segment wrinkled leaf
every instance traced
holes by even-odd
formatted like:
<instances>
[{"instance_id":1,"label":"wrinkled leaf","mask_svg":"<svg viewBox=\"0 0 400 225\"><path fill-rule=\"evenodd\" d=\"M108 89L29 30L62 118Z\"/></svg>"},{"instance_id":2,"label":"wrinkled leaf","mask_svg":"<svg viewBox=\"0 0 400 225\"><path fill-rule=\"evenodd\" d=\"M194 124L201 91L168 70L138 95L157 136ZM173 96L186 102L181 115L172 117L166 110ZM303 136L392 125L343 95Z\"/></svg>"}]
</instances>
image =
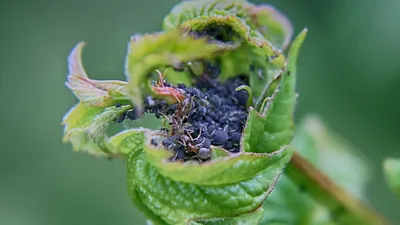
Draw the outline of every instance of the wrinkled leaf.
<instances>
[{"instance_id":1,"label":"wrinkled leaf","mask_svg":"<svg viewBox=\"0 0 400 225\"><path fill-rule=\"evenodd\" d=\"M156 147L151 144L152 135L149 133L146 138L144 147L144 151L147 160L151 165L157 169L160 174L173 180L181 182L185 182L200 185L221 185L239 182L253 177L258 173L264 170L268 170L271 168L283 168L291 158L291 152L283 149L270 154L262 153L243 153L231 154L226 157L220 157L211 161L203 163L190 162L186 163L176 162L171 162L169 159L173 157L172 153L161 147Z\"/></svg>"},{"instance_id":2,"label":"wrinkled leaf","mask_svg":"<svg viewBox=\"0 0 400 225\"><path fill-rule=\"evenodd\" d=\"M67 77L66 85L75 95L80 101L86 104L90 104L96 106L110 106L116 103L124 100L128 100L128 93L126 87L128 82L113 80L104 80L102 81L89 79L83 67L81 57L84 44L83 42L77 44L70 54L68 60L68 65L69 73Z\"/></svg>"},{"instance_id":3,"label":"wrinkled leaf","mask_svg":"<svg viewBox=\"0 0 400 225\"><path fill-rule=\"evenodd\" d=\"M400 159L396 159L391 158L387 159L386 159L384 163L384 169L385 175L387 182L392 190L400 196Z\"/></svg>"},{"instance_id":4,"label":"wrinkled leaf","mask_svg":"<svg viewBox=\"0 0 400 225\"><path fill-rule=\"evenodd\" d=\"M277 164L259 172L252 177L236 183L229 182L219 185L198 185L188 182L181 182L162 176L155 167L150 164L146 155L140 142L144 139L137 132L129 131L116 138L111 138L121 143L135 143L128 147L133 149L130 155L128 163L128 188L133 202L138 205L155 224L187 224L192 220L206 220L210 219L235 217L244 214L252 212L260 207L271 191L282 171L284 165ZM124 141L130 138L129 134L134 135L134 141Z\"/></svg>"},{"instance_id":5,"label":"wrinkled leaf","mask_svg":"<svg viewBox=\"0 0 400 225\"><path fill-rule=\"evenodd\" d=\"M127 105L119 107L98 107L85 104L81 102L72 108L65 116L62 123L64 126L64 133L63 142L71 142L72 146L75 151L83 151L98 156L107 156L107 152L113 151L107 148L106 128L121 114L125 111L131 108L131 106Z\"/></svg>"},{"instance_id":6,"label":"wrinkled leaf","mask_svg":"<svg viewBox=\"0 0 400 225\"><path fill-rule=\"evenodd\" d=\"M194 39L186 35L184 35L178 30L172 30L165 33L162 33L132 37L128 47L128 53L126 59L126 76L129 82L129 90L132 101L140 113L142 109L143 96L151 93L148 77L156 69L160 67L173 66L183 62L210 57L214 56L235 47L235 46L222 45L217 43L209 43L204 39Z\"/></svg>"},{"instance_id":7,"label":"wrinkled leaf","mask_svg":"<svg viewBox=\"0 0 400 225\"><path fill-rule=\"evenodd\" d=\"M186 1L174 7L169 14L165 17L163 27L167 30L179 27L189 31L195 31L201 34L205 33L209 35L214 36L217 40L227 42L240 43L241 47L235 50L227 52L218 57L221 71L220 79L224 80L230 77L240 75L250 75L250 84L256 98L260 97L264 87L270 83L274 77L284 66L285 58L278 49L282 49L289 43L292 33L292 27L289 21L279 12L271 7L265 5L261 6L256 6L245 1L231 0L207 0L205 1ZM270 44L270 37L277 46Z\"/></svg>"},{"instance_id":8,"label":"wrinkled leaf","mask_svg":"<svg viewBox=\"0 0 400 225\"><path fill-rule=\"evenodd\" d=\"M306 35L307 30L304 30L295 40L290 47L288 55L288 64L282 75L279 86L272 97L266 105L265 109L261 109L261 114L251 107L246 126L243 133L243 138L244 150L248 152L273 152L281 147L290 143L292 139L294 131L293 116L296 100L295 86L296 80L296 61L300 47Z\"/></svg>"},{"instance_id":9,"label":"wrinkled leaf","mask_svg":"<svg viewBox=\"0 0 400 225\"><path fill-rule=\"evenodd\" d=\"M164 18L163 27L166 30L178 27L185 23L187 21L199 18L205 20L211 17L221 17L234 15L241 20L248 26L247 29L251 28L251 32L257 30L276 47L283 50L289 43L292 35L293 29L291 23L283 14L273 7L269 5L255 5L243 0L204 0L202 1L184 1L174 7L168 15Z\"/></svg>"},{"instance_id":10,"label":"wrinkled leaf","mask_svg":"<svg viewBox=\"0 0 400 225\"><path fill-rule=\"evenodd\" d=\"M250 20L249 24L256 29L262 33L262 35L272 43L274 47L284 50L288 45L292 36L293 32L293 28L291 23L288 18L271 5L262 4L264 5L255 5L246 9L247 13L249 14Z\"/></svg>"},{"instance_id":11,"label":"wrinkled leaf","mask_svg":"<svg viewBox=\"0 0 400 225\"><path fill-rule=\"evenodd\" d=\"M235 15L227 15L225 16L211 16L207 18L193 18L182 23L180 27L186 30L201 32L206 32L211 29L221 29L221 32L225 32L225 37L222 38L232 42L241 42L246 45L250 46L248 49L248 53L252 53L256 56L260 57L264 59L273 65L279 68L283 68L285 60L284 56L277 50L272 45L268 40L263 37L261 33L256 30L252 30L247 24ZM224 76L224 72L221 67L222 72L222 76Z\"/></svg>"}]
</instances>

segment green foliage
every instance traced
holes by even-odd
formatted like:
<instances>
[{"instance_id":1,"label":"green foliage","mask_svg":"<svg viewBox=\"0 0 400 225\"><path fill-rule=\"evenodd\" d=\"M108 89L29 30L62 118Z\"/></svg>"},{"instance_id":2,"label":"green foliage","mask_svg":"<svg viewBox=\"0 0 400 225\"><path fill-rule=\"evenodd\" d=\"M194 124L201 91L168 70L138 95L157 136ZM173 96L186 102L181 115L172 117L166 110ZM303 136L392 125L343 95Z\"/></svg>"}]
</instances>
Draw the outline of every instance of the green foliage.
<instances>
[{"instance_id":1,"label":"green foliage","mask_svg":"<svg viewBox=\"0 0 400 225\"><path fill-rule=\"evenodd\" d=\"M205 0L203 1L186 1L174 7L164 20L163 26L165 30L173 29L179 27L185 30L195 31L200 33L211 32L220 36L223 40L242 44L236 50L227 52L219 57L217 57L221 71L220 78L224 80L236 74L250 75L250 82L255 97L259 98L266 87L280 71L284 67L285 59L281 51L288 45L292 35L292 27L290 22L281 13L269 6L264 5L258 6L242 0Z\"/></svg>"},{"instance_id":2,"label":"green foliage","mask_svg":"<svg viewBox=\"0 0 400 225\"><path fill-rule=\"evenodd\" d=\"M357 197L363 199L366 193L366 186L369 179L369 170L362 154L349 143L325 125L321 119L315 116L308 116L299 124L292 144L299 150L299 153L315 166L323 172L337 184L342 188ZM340 162L340 166L338 166L338 162Z\"/></svg>"},{"instance_id":3,"label":"green foliage","mask_svg":"<svg viewBox=\"0 0 400 225\"><path fill-rule=\"evenodd\" d=\"M172 30L165 33L152 34L132 37L128 47L128 53L126 59L126 76L130 83L128 89L134 105L141 111L143 98L144 94L150 94L151 91L149 85L149 74L159 67L172 66L176 65L180 63L194 60L207 58L231 49L236 47L234 46L215 43L209 43L204 39L194 39L182 34L179 30ZM180 75L185 76L185 74Z\"/></svg>"},{"instance_id":4,"label":"green foliage","mask_svg":"<svg viewBox=\"0 0 400 225\"><path fill-rule=\"evenodd\" d=\"M137 204L142 205L151 213L150 219L157 218L154 223L159 219L165 222L160 224L186 224L192 220L221 218L233 216L251 212L260 207L273 188L286 163L290 160L290 153L278 152L274 155L260 156L264 158L271 157L270 163L265 161L267 166L258 164L262 169L251 170L239 180L228 172L223 177L219 173L224 166L231 161L229 157L223 157L211 162L216 171L207 170L208 164L192 166L179 163L169 162L164 157L164 163L167 169L166 171L162 168L154 166L157 162L153 162L149 157L148 147L144 142L146 134L133 130L117 134L111 143L115 146L126 146L133 150L128 161L128 188L133 201ZM232 165L243 169L248 164L244 161ZM208 177L199 176L206 174L200 168L214 173ZM152 154L162 155L166 152L162 149ZM176 171L168 170L171 166ZM239 153L238 158L244 158ZM180 174L181 170L185 173Z\"/></svg>"},{"instance_id":5,"label":"green foliage","mask_svg":"<svg viewBox=\"0 0 400 225\"><path fill-rule=\"evenodd\" d=\"M281 147L279 146L290 144L294 132L293 115L296 99L295 87L296 63L298 52L306 34L306 30L299 35L293 43L289 51L287 67L283 72L279 87L271 98L267 100L267 104L262 108L260 110L261 114L254 109L255 108L250 109L249 115L245 129L243 133L244 139L244 147L245 151L254 152L272 152Z\"/></svg>"},{"instance_id":6,"label":"green foliage","mask_svg":"<svg viewBox=\"0 0 400 225\"><path fill-rule=\"evenodd\" d=\"M300 48L307 34L306 28L291 44L286 58L283 52L289 44L292 33L291 23L281 13L269 6L257 6L241 0L203 0L199 1L184 1L173 9L164 20L164 31L159 33L133 36L129 42L125 68L127 81L100 81L90 79L83 68L81 60L82 42L74 48L69 58L69 73L66 84L80 101L63 119L65 141L71 142L74 149L99 156L121 157L127 160L127 188L132 201L148 218L152 224L168 225L205 224L209 225L230 224L382 224L339 187L345 188L357 195L362 196L365 181L363 167L348 151L348 147L328 132L315 132L308 122L299 129L293 143L291 143L295 132L293 118L296 101L296 63ZM211 161L204 162L171 162L172 153L160 145L154 146L150 141L165 139L160 132L142 128L134 129L124 129L110 138L106 129L129 109L142 113L144 96L151 95L157 98L175 96L180 93L162 85L161 79L155 87L149 84L164 77L173 83L192 84L192 78L204 72L206 62L219 64L221 82L232 76L249 75L249 85L237 88L247 90L249 97L247 104L251 106L242 137L240 153L232 153L213 145ZM348 167L340 169L327 167L329 160L349 159ZM287 175L274 186L287 166ZM358 174L362 179L355 179L348 171ZM160 78L153 78L157 71ZM274 188L271 198L267 199ZM180 71L173 70L181 66ZM172 70L163 73L158 71ZM297 152L291 144L298 148Z\"/></svg>"},{"instance_id":7,"label":"green foliage","mask_svg":"<svg viewBox=\"0 0 400 225\"><path fill-rule=\"evenodd\" d=\"M390 187L396 194L400 196L400 159L388 158L390 159L386 159L384 163L384 170L387 182Z\"/></svg>"},{"instance_id":8,"label":"green foliage","mask_svg":"<svg viewBox=\"0 0 400 225\"><path fill-rule=\"evenodd\" d=\"M358 153L353 147L335 133L330 130L318 117L313 116L309 116L302 121L297 129L292 145L295 146L299 153L303 156L318 169L322 171L338 185L350 193L359 198L364 198L368 175L367 173L368 169ZM329 224L327 223L342 224L361 223L376 224L376 221L363 221L355 220L355 223L348 210L331 210L339 208L341 204L332 199L328 190L322 192L315 189L324 188L335 188L333 187L320 187L321 183L316 183L307 179L303 182L297 182L290 173L291 167L287 168L289 173L280 179L274 191L264 204L264 208L265 214L262 224L314 224ZM296 178L299 179L304 175L296 173ZM351 198L344 200L351 202ZM277 213L284 210L285 213ZM337 166L339 161L341 166ZM344 207L348 207L346 202ZM317 194L321 196L314 196Z\"/></svg>"},{"instance_id":9,"label":"green foliage","mask_svg":"<svg viewBox=\"0 0 400 225\"><path fill-rule=\"evenodd\" d=\"M74 149L74 150L87 152L94 155L101 156L105 156L109 154L113 152L106 146L107 138L105 133L108 126L111 123L122 113L132 107L128 105L119 108L113 107L98 107L86 105L83 103L79 103L67 113L63 120L63 124L65 125L63 142L70 141Z\"/></svg>"},{"instance_id":10,"label":"green foliage","mask_svg":"<svg viewBox=\"0 0 400 225\"><path fill-rule=\"evenodd\" d=\"M249 179L264 170L269 170L275 167L284 168L285 164L290 160L291 154L290 150L282 149L271 154L263 153L258 154L254 153L243 152L238 154L230 154L225 157L221 157L206 163L199 163L193 162L183 164L179 162L169 162L168 159L173 157L172 152L164 151L162 147L155 147L149 143L153 136L150 134L145 137L144 151L147 160L151 165L157 169L160 174L173 180L181 182L191 183L199 185L211 185L215 186L230 183L234 183Z\"/></svg>"},{"instance_id":11,"label":"green foliage","mask_svg":"<svg viewBox=\"0 0 400 225\"><path fill-rule=\"evenodd\" d=\"M81 57L84 44L83 42L78 43L69 56L68 61L68 65L69 73L67 79L66 85L75 95L80 101L86 104L97 106L110 106L114 104L119 101L128 100L127 95L127 91L126 87L128 83L124 81L108 80L103 81L93 80L88 77L83 67Z\"/></svg>"}]
</instances>

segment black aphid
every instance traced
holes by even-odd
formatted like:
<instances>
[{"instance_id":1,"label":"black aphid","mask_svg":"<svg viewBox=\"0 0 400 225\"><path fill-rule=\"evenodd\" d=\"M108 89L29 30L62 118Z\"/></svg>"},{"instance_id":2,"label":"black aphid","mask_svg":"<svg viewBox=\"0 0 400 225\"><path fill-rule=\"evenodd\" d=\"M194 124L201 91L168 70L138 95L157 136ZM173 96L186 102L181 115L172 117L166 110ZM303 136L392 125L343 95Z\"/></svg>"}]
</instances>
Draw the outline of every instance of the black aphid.
<instances>
[{"instance_id":1,"label":"black aphid","mask_svg":"<svg viewBox=\"0 0 400 225\"><path fill-rule=\"evenodd\" d=\"M231 152L238 152L240 149L240 141L244 126L248 113L246 106L248 95L247 91L236 91L237 86L248 85L247 77L243 76L239 76L229 79L222 83L218 79L219 67L206 61L203 74L195 78L195 87L188 87L183 84L178 84L175 88L179 90L186 98L174 104L168 104L167 101L157 99L147 96L144 100L144 107L145 113L152 113L158 118L164 119L167 126L162 129L168 136L160 143L167 149L174 153L171 161L183 161L192 160L205 161L211 158L211 145L222 147ZM125 116L132 120L138 118L134 110L127 112ZM161 80L166 87L173 87L173 86ZM159 144L152 141L153 145Z\"/></svg>"},{"instance_id":2,"label":"black aphid","mask_svg":"<svg viewBox=\"0 0 400 225\"><path fill-rule=\"evenodd\" d=\"M138 119L138 115L136 111L134 110L129 110L127 113L126 117L131 120L134 120Z\"/></svg>"},{"instance_id":3,"label":"black aphid","mask_svg":"<svg viewBox=\"0 0 400 225\"><path fill-rule=\"evenodd\" d=\"M130 110L124 112L119 115L114 120L114 122L118 123L122 123L126 118L130 119L131 121L134 120L138 119L138 117L137 113L134 109L130 109ZM118 108L122 106L122 104L118 103L114 106Z\"/></svg>"},{"instance_id":4,"label":"black aphid","mask_svg":"<svg viewBox=\"0 0 400 225\"><path fill-rule=\"evenodd\" d=\"M155 139L151 139L151 145L152 145L157 147L158 145L158 141Z\"/></svg>"},{"instance_id":5,"label":"black aphid","mask_svg":"<svg viewBox=\"0 0 400 225\"><path fill-rule=\"evenodd\" d=\"M120 123L122 123L125 119L127 114L128 113L124 112L118 116L115 120L115 122Z\"/></svg>"},{"instance_id":6,"label":"black aphid","mask_svg":"<svg viewBox=\"0 0 400 225\"><path fill-rule=\"evenodd\" d=\"M184 152L184 160L190 160L196 158L201 161L205 161L211 157L211 145L222 147L232 152L238 152L240 147L240 141L247 114L246 104L248 95L246 91L236 91L235 89L241 85L247 84L246 79L242 77L230 79L223 83L218 82L215 78L204 81L205 77L201 76L198 80L199 87L187 87L182 84L176 86L186 94L186 99L180 104L174 104L172 109L165 111L166 118L168 118L170 127L170 135L174 135L174 140L167 138L162 144L168 149L175 150L175 154L172 160L180 160ZM157 109L165 108L164 103L160 102L157 107L152 107L152 111L156 113L161 113Z\"/></svg>"}]
</instances>

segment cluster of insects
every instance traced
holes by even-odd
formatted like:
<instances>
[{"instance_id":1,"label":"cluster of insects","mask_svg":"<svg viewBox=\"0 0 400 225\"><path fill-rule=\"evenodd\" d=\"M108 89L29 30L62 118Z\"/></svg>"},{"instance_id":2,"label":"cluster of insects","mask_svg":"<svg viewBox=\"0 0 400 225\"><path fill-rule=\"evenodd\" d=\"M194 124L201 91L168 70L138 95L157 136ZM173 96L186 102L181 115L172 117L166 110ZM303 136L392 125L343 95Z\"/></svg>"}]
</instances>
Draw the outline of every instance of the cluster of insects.
<instances>
[{"instance_id":1,"label":"cluster of insects","mask_svg":"<svg viewBox=\"0 0 400 225\"><path fill-rule=\"evenodd\" d=\"M188 87L182 84L173 86L164 81L164 74L158 71L159 81L153 83L152 88L157 97L147 96L144 100L144 109L145 113L152 113L159 119L163 119L164 123L162 130L165 132L165 138L160 142L166 149L174 153L171 161L181 161L196 160L202 162L211 159L211 146L219 146L231 152L236 152L240 151L240 142L243 129L248 113L246 106L248 95L247 91L236 91L237 86L249 84L246 77L237 77L229 79L222 83L218 79L215 73L219 73L218 69L209 67L204 70L203 75L198 77L195 83L196 87ZM134 110L129 110L115 121L120 122L125 118L134 119L138 118ZM159 145L158 141L154 139L150 142L154 145Z\"/></svg>"},{"instance_id":2,"label":"cluster of insects","mask_svg":"<svg viewBox=\"0 0 400 225\"><path fill-rule=\"evenodd\" d=\"M121 123L127 118L131 120L131 121L134 120L138 119L138 117L137 113L134 109L130 109L130 110L124 112L118 116L115 120L115 122L120 123ZM119 103L114 106L118 107L120 107L123 105Z\"/></svg>"}]
</instances>

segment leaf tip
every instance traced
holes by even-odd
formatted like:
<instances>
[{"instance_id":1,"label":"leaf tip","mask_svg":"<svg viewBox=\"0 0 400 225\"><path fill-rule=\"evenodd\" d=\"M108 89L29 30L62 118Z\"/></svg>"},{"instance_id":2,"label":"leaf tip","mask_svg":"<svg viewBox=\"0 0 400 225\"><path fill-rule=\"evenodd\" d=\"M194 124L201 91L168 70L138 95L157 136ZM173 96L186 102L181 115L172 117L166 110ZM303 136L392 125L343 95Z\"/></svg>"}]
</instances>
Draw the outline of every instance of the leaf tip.
<instances>
[{"instance_id":1,"label":"leaf tip","mask_svg":"<svg viewBox=\"0 0 400 225\"><path fill-rule=\"evenodd\" d=\"M68 69L69 75L67 76L78 75L85 76L86 78L86 74L83 68L81 59L83 47L87 44L83 41L82 41L75 45L68 57Z\"/></svg>"}]
</instances>

